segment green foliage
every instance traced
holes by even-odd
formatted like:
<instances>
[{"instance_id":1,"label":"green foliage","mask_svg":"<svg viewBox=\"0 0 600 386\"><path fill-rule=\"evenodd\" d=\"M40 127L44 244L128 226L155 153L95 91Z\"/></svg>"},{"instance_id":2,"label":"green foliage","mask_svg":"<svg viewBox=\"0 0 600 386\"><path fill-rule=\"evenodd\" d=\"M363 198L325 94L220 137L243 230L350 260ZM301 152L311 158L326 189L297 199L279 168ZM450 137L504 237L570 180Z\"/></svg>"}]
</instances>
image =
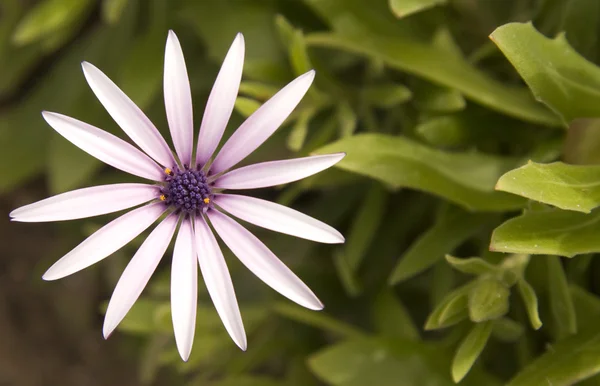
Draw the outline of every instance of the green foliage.
<instances>
[{"instance_id":1,"label":"green foliage","mask_svg":"<svg viewBox=\"0 0 600 386\"><path fill-rule=\"evenodd\" d=\"M324 245L251 228L324 302L326 309L318 313L296 306L257 281L230 253L226 252L248 338L248 350L242 353L231 341L201 284L194 350L188 363L181 362L174 344L169 304L170 251L139 301L119 326L120 341L112 343L130 363L136 363L142 384L239 386L490 385L597 385L600 381L600 292L594 282L600 272L595 255L600 252L600 123L600 3L596 0L514 0L492 1L402 0L176 0L50 0L32 1L0 0L0 191L6 204L15 207L55 193L98 184L134 181L80 151L49 128L39 114L43 110L61 112L126 138L93 96L80 71L81 60L93 62L133 99L168 139L162 92L165 39L170 28L177 32L184 50L194 103L194 126L198 129L207 97L224 56L237 31L244 34L246 46L244 73L233 115L225 137L291 79L314 68L316 79L307 95L281 128L244 163L339 152L348 154L335 167L301 181L262 191L256 195L296 208L339 229L347 239L344 245ZM109 293L141 238L97 266L94 291L80 294L92 303ZM74 240L105 223L104 218L45 228L55 240ZM41 241L35 254L47 258L51 250Z\"/></svg>"}]
</instances>

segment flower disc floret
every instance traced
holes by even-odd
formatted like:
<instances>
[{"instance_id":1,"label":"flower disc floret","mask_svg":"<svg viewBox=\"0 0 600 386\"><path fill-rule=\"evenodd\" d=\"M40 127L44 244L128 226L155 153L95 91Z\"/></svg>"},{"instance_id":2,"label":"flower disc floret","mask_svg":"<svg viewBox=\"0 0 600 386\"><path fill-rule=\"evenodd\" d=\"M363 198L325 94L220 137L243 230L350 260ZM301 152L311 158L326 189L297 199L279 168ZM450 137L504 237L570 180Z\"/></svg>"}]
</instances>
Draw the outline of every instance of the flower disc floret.
<instances>
[{"instance_id":1,"label":"flower disc floret","mask_svg":"<svg viewBox=\"0 0 600 386\"><path fill-rule=\"evenodd\" d=\"M207 211L212 200L211 190L205 174L200 170L194 170L187 168L180 170L177 166L172 169L165 169L165 184L161 189L161 194L160 199L167 205L175 209L176 212L182 212L188 214L198 214Z\"/></svg>"}]
</instances>

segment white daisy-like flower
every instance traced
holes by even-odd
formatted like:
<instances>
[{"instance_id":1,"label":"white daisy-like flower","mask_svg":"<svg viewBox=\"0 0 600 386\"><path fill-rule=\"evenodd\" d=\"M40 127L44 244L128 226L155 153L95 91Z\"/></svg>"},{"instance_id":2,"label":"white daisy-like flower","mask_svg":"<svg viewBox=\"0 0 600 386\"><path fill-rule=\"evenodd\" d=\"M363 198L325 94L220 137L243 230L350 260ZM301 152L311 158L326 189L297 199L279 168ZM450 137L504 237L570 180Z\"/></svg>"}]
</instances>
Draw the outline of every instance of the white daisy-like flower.
<instances>
[{"instance_id":1,"label":"white daisy-like flower","mask_svg":"<svg viewBox=\"0 0 600 386\"><path fill-rule=\"evenodd\" d=\"M141 110L103 73L89 62L82 63L84 75L92 90L111 116L123 130L143 151L109 133L73 118L50 112L41 113L48 124L69 141L96 158L116 168L154 182L150 184L127 183L90 187L63 193L17 209L9 213L12 221L33 222L72 220L105 214L139 206L102 227L50 267L42 278L46 280L56 280L74 273L100 261L124 246L164 215L164 219L151 232L130 261L118 282L109 303L104 322L103 334L106 339L125 316L140 295L171 241L178 225L171 268L171 309L176 345L183 360L187 360L191 352L196 320L198 262L209 294L226 329L236 344L244 351L248 345L232 281L222 253L209 224L244 265L263 281L284 296L308 309L319 310L324 306L310 289L255 236L231 218L228 214L267 229L323 243L343 243L344 237L330 226L292 209L267 201L242 195L222 193L226 190L262 188L296 181L331 167L345 156L341 153L259 163L229 171L271 136L299 103L312 83L315 73L310 71L293 80L244 121L213 159L213 155L220 141L233 109L241 79L244 57L244 37L238 33L225 58L209 97L200 129L195 156L193 150L193 122L191 92L182 49L174 32L170 31L167 38L164 68L164 95L167 118L175 150L175 156L157 129Z\"/></svg>"}]
</instances>

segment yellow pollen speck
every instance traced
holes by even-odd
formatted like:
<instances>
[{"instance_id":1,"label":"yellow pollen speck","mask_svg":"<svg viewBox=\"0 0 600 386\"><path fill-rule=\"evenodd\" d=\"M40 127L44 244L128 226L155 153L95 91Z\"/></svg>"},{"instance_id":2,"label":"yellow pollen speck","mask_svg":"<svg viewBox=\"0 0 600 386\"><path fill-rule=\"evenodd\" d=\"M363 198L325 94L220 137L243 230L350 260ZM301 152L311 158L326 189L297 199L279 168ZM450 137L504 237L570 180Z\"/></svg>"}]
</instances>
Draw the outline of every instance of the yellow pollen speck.
<instances>
[{"instance_id":1,"label":"yellow pollen speck","mask_svg":"<svg viewBox=\"0 0 600 386\"><path fill-rule=\"evenodd\" d=\"M161 197L159 197L161 201L165 201L166 200L166 196L163 194L161 195L159 196Z\"/></svg>"},{"instance_id":2,"label":"yellow pollen speck","mask_svg":"<svg viewBox=\"0 0 600 386\"><path fill-rule=\"evenodd\" d=\"M167 175L172 175L173 172L172 171L170 168L165 168L164 170Z\"/></svg>"},{"instance_id":3,"label":"yellow pollen speck","mask_svg":"<svg viewBox=\"0 0 600 386\"><path fill-rule=\"evenodd\" d=\"M210 203L210 199L207 197L208 198L204 198L203 202L206 204L209 204Z\"/></svg>"}]
</instances>

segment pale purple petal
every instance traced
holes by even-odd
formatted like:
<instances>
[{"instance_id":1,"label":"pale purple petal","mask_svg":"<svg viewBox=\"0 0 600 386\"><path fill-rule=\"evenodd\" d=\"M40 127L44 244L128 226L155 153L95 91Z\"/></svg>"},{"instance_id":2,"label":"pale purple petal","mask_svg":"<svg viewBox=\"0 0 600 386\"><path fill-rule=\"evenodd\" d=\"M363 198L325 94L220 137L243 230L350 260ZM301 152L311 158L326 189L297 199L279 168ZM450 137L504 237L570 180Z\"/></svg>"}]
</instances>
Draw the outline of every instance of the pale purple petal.
<instances>
[{"instance_id":1,"label":"pale purple petal","mask_svg":"<svg viewBox=\"0 0 600 386\"><path fill-rule=\"evenodd\" d=\"M164 203L154 203L139 208L127 213L107 224L94 233L50 267L43 276L43 280L54 280L59 279L79 271L92 265L105 258L125 245L141 233L157 220L166 209Z\"/></svg>"},{"instance_id":2,"label":"pale purple petal","mask_svg":"<svg viewBox=\"0 0 600 386\"><path fill-rule=\"evenodd\" d=\"M194 338L197 303L197 275L198 269L195 250L195 244L191 220L185 219L182 223L175 243L173 256L171 278L171 303L172 319L176 344L180 355L183 360L187 361L190 355Z\"/></svg>"},{"instance_id":3,"label":"pale purple petal","mask_svg":"<svg viewBox=\"0 0 600 386\"><path fill-rule=\"evenodd\" d=\"M180 43L176 35L173 31L169 31L165 51L164 78L163 82L166 113L169 126L175 149L180 160L183 165L191 166L193 139L193 116L191 92L185 61Z\"/></svg>"},{"instance_id":4,"label":"pale purple petal","mask_svg":"<svg viewBox=\"0 0 600 386\"><path fill-rule=\"evenodd\" d=\"M316 73L312 70L295 79L265 103L247 119L229 139L218 154L211 167L211 173L216 174L225 171L238 163L251 153L275 132L298 104L308 90Z\"/></svg>"},{"instance_id":5,"label":"pale purple petal","mask_svg":"<svg viewBox=\"0 0 600 386\"><path fill-rule=\"evenodd\" d=\"M229 217L215 210L210 210L207 214L216 231L225 243L247 268L268 285L289 299L309 309L318 310L322 309L323 305L310 289L284 264L257 238L243 227Z\"/></svg>"},{"instance_id":6,"label":"pale purple petal","mask_svg":"<svg viewBox=\"0 0 600 386\"><path fill-rule=\"evenodd\" d=\"M238 33L225 58L208 99L200 129L196 157L196 164L203 165L210 159L219 143L229 120L236 100L241 79L245 52L243 35Z\"/></svg>"},{"instance_id":7,"label":"pale purple petal","mask_svg":"<svg viewBox=\"0 0 600 386\"><path fill-rule=\"evenodd\" d=\"M70 117L61 114L44 111L42 114L47 123L60 134L75 145L84 151L105 163L131 174L144 178L159 181L164 177L164 173L160 167L151 159L138 149L126 142L111 134L93 126Z\"/></svg>"},{"instance_id":8,"label":"pale purple petal","mask_svg":"<svg viewBox=\"0 0 600 386\"><path fill-rule=\"evenodd\" d=\"M156 128L143 112L106 75L93 65L87 62L83 62L82 66L84 74L89 85L96 96L115 121L134 142L152 158L165 167L173 167L175 163L172 153L164 139Z\"/></svg>"},{"instance_id":9,"label":"pale purple petal","mask_svg":"<svg viewBox=\"0 0 600 386\"><path fill-rule=\"evenodd\" d=\"M80 189L57 195L16 209L11 212L10 216L13 221L31 222L62 221L90 217L115 212L142 204L158 197L160 193L159 189L153 185L130 183L106 185Z\"/></svg>"},{"instance_id":10,"label":"pale purple petal","mask_svg":"<svg viewBox=\"0 0 600 386\"><path fill-rule=\"evenodd\" d=\"M215 187L226 189L250 189L268 187L296 181L315 174L332 166L344 158L345 153L336 153L334 154L322 155L293 159L267 162L250 165L233 170L228 172L216 179L215 183Z\"/></svg>"},{"instance_id":11,"label":"pale purple petal","mask_svg":"<svg viewBox=\"0 0 600 386\"><path fill-rule=\"evenodd\" d=\"M178 220L178 216L171 214L154 229L140 247L123 272L114 290L107 309L104 321L103 332L105 339L109 336L126 315L139 297L155 270L166 250L173 236Z\"/></svg>"},{"instance_id":12,"label":"pale purple petal","mask_svg":"<svg viewBox=\"0 0 600 386\"><path fill-rule=\"evenodd\" d=\"M195 222L195 229L197 250L198 258L203 278L210 296L221 319L226 329L234 341L241 349L245 351L247 347L247 340L234 289L230 275L224 258L220 248L212 232L204 219L200 217L196 217Z\"/></svg>"},{"instance_id":13,"label":"pale purple petal","mask_svg":"<svg viewBox=\"0 0 600 386\"><path fill-rule=\"evenodd\" d=\"M271 230L314 241L331 244L344 242L344 238L337 230L326 224L302 213L287 207L269 201L241 195L219 194L214 198L214 203L233 215L243 220L251 223Z\"/></svg>"}]
</instances>

